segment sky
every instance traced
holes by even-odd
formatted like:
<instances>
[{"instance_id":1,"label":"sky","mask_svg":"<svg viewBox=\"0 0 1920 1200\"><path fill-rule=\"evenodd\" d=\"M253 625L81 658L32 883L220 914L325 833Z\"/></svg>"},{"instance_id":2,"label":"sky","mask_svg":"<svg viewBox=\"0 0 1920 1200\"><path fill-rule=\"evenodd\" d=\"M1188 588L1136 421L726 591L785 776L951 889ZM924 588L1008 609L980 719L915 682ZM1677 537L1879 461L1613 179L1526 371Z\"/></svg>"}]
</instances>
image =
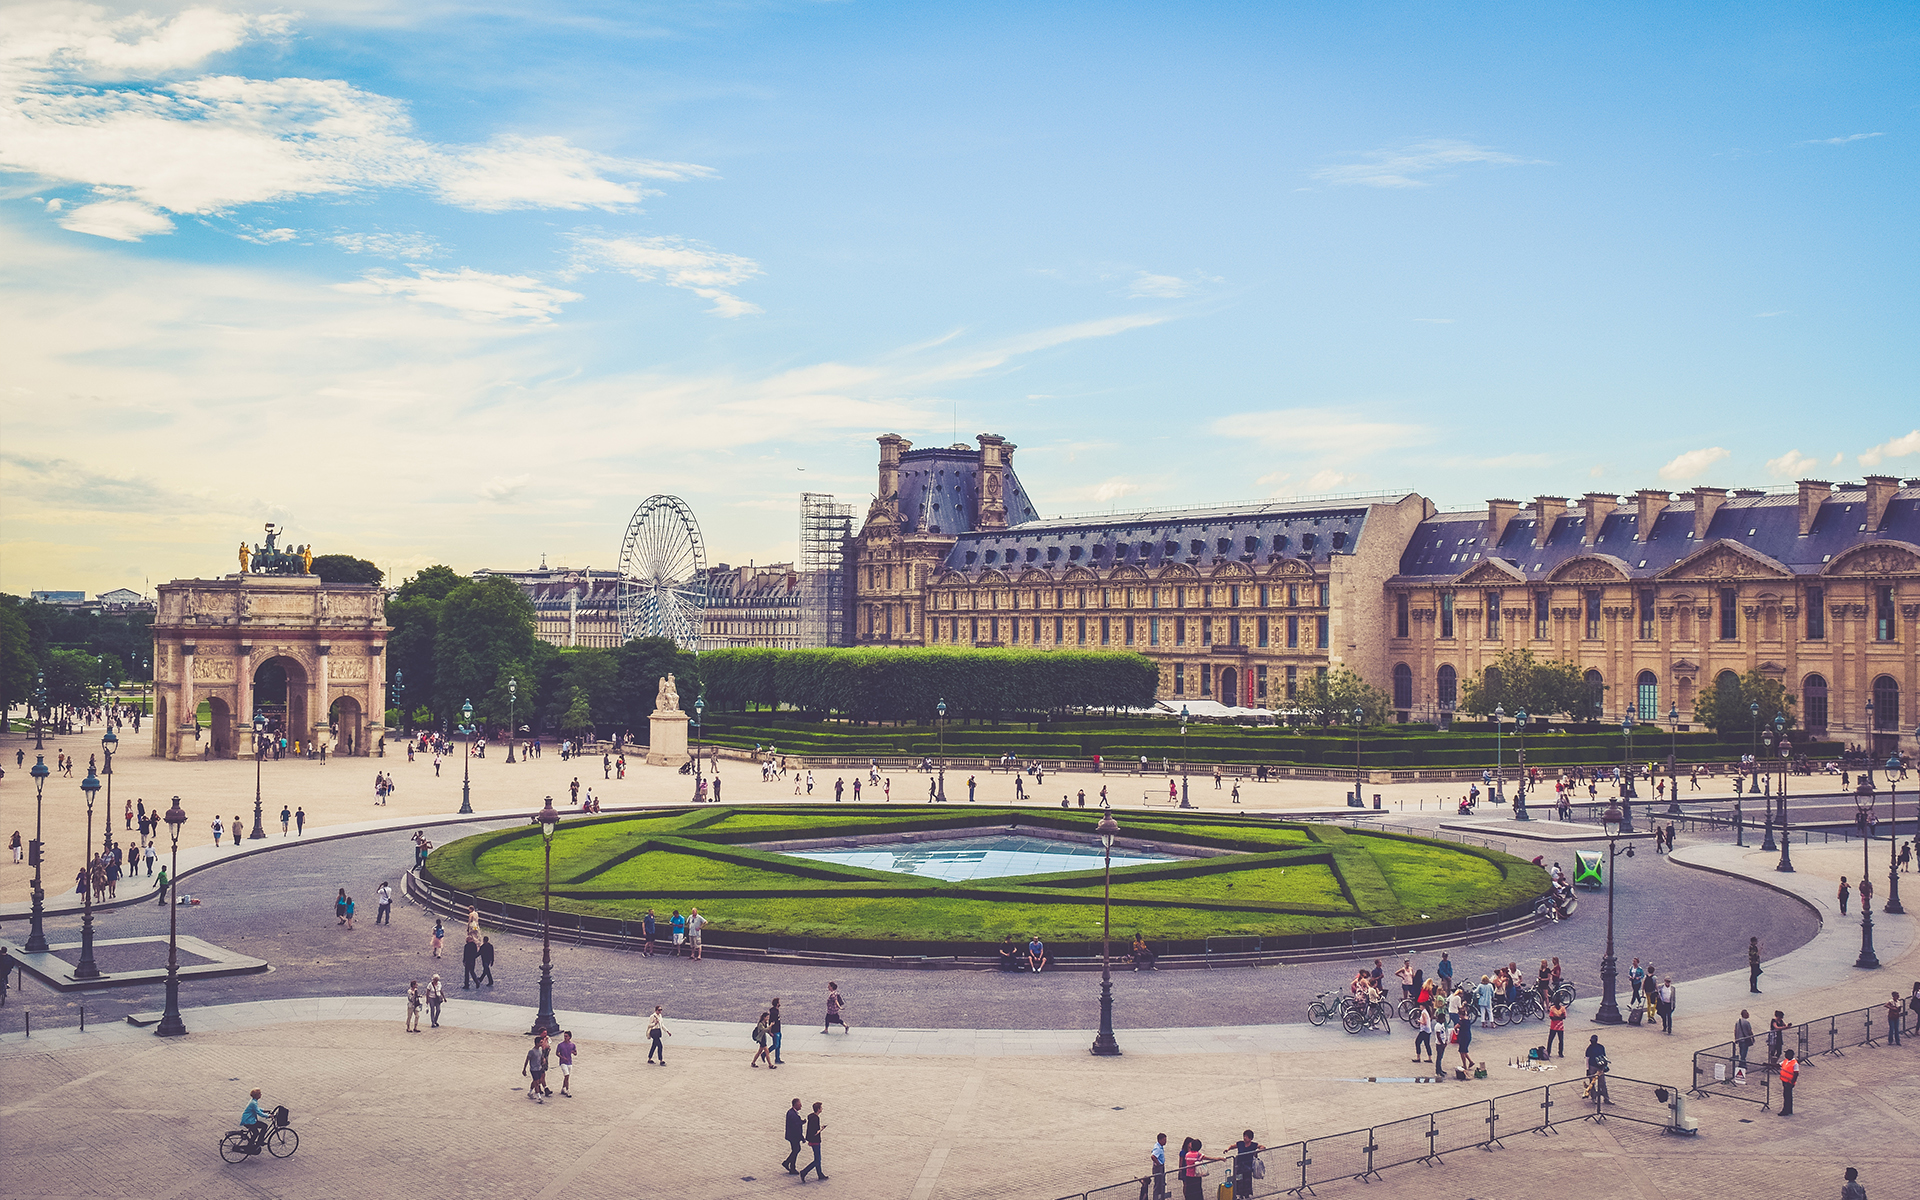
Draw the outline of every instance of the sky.
<instances>
[{"instance_id":1,"label":"sky","mask_svg":"<svg viewBox=\"0 0 1920 1200\"><path fill-rule=\"evenodd\" d=\"M0 590L104 589L226 573L268 520L320 553L354 553L401 577L424 566L614 568L626 520L649 495L681 496L698 516L710 563L791 559L800 491L828 491L866 511L882 432L937 446L995 432L1020 445L1015 466L1044 515L1406 489L1464 509L1491 497L1919 476L1920 9L1910 5L1495 5L682 3L329 0L296 6L9 3L0 6Z\"/></svg>"}]
</instances>

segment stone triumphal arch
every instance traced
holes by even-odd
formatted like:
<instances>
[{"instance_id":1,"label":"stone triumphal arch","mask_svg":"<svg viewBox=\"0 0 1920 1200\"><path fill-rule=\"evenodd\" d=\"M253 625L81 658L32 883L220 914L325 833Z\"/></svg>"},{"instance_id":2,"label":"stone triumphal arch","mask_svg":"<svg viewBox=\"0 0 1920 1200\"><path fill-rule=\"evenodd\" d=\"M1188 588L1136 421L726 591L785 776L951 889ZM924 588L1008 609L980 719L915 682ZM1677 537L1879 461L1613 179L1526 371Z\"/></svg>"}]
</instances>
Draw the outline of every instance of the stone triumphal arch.
<instances>
[{"instance_id":1,"label":"stone triumphal arch","mask_svg":"<svg viewBox=\"0 0 1920 1200\"><path fill-rule=\"evenodd\" d=\"M269 730L294 742L323 744L333 754L366 755L380 747L386 703L384 655L389 628L384 621L384 591L376 585L329 584L305 571L308 561L303 554L273 551L271 530L264 552L242 552L243 571L217 579L183 579L160 585L157 617L153 626L155 695L152 754L168 758L233 757L251 754L255 712L266 715ZM196 716L203 701L210 712L205 722Z\"/></svg>"}]
</instances>

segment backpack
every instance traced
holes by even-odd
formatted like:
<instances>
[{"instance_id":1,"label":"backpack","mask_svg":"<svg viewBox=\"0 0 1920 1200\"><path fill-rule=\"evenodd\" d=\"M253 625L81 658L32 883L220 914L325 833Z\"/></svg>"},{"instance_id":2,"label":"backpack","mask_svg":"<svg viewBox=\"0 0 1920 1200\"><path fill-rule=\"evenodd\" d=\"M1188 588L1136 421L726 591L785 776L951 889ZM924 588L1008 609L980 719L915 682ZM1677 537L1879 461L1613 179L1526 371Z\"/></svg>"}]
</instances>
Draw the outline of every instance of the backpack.
<instances>
[{"instance_id":1,"label":"backpack","mask_svg":"<svg viewBox=\"0 0 1920 1200\"><path fill-rule=\"evenodd\" d=\"M752 1029L751 1034L752 1039L758 1044L764 1045L766 1040L766 1032L760 1025L756 1024Z\"/></svg>"}]
</instances>

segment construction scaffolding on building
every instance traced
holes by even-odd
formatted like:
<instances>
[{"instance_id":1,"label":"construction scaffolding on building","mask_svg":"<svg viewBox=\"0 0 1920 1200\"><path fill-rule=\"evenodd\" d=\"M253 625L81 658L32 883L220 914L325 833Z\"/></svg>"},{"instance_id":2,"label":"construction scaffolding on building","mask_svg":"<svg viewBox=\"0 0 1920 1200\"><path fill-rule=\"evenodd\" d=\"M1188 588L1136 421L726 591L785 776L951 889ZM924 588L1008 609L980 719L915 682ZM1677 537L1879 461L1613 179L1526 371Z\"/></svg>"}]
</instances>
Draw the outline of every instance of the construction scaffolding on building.
<instances>
[{"instance_id":1,"label":"construction scaffolding on building","mask_svg":"<svg viewBox=\"0 0 1920 1200\"><path fill-rule=\"evenodd\" d=\"M853 513L851 504L837 503L831 494L806 492L801 497L798 567L802 588L800 645L807 648L850 645L849 601L851 593L847 559L852 530Z\"/></svg>"}]
</instances>

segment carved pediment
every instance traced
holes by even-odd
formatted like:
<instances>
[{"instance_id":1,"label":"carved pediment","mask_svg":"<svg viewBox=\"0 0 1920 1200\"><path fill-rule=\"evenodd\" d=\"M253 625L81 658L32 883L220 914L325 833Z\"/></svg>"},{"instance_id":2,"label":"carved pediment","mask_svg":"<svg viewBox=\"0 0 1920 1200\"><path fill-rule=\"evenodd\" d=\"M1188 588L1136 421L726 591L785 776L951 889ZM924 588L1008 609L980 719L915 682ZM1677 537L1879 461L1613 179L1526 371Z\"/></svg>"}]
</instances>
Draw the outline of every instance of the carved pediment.
<instances>
[{"instance_id":1,"label":"carved pediment","mask_svg":"<svg viewBox=\"0 0 1920 1200\"><path fill-rule=\"evenodd\" d=\"M1010 582L1008 577L1002 570L990 568L981 573L980 583L985 586L1002 585Z\"/></svg>"},{"instance_id":2,"label":"carved pediment","mask_svg":"<svg viewBox=\"0 0 1920 1200\"><path fill-rule=\"evenodd\" d=\"M1699 664L1683 659L1673 664L1672 669L1675 672L1697 673L1700 669Z\"/></svg>"},{"instance_id":3,"label":"carved pediment","mask_svg":"<svg viewBox=\"0 0 1920 1200\"><path fill-rule=\"evenodd\" d=\"M1626 581L1631 578L1628 564L1616 556L1596 553L1582 555L1569 560L1547 574L1547 579L1552 582L1577 583L1602 583Z\"/></svg>"},{"instance_id":4,"label":"carved pediment","mask_svg":"<svg viewBox=\"0 0 1920 1200\"><path fill-rule=\"evenodd\" d=\"M1112 572L1111 578L1117 581L1138 581L1147 579L1147 573L1140 567L1130 565L1117 568Z\"/></svg>"},{"instance_id":5,"label":"carved pediment","mask_svg":"<svg viewBox=\"0 0 1920 1200\"><path fill-rule=\"evenodd\" d=\"M1044 583L1051 582L1052 577L1043 569L1029 566L1022 573L1020 577L1021 583L1036 582Z\"/></svg>"},{"instance_id":6,"label":"carved pediment","mask_svg":"<svg viewBox=\"0 0 1920 1200\"><path fill-rule=\"evenodd\" d=\"M1526 582L1526 576L1516 567L1505 559L1488 558L1455 577L1453 581L1456 586L1502 586Z\"/></svg>"},{"instance_id":7,"label":"carved pediment","mask_svg":"<svg viewBox=\"0 0 1920 1200\"><path fill-rule=\"evenodd\" d=\"M1792 571L1779 561L1737 542L1720 540L1697 551L1665 571L1659 577L1664 580L1695 580L1706 581L1751 578L1792 578Z\"/></svg>"},{"instance_id":8,"label":"carved pediment","mask_svg":"<svg viewBox=\"0 0 1920 1200\"><path fill-rule=\"evenodd\" d=\"M1841 553L1824 568L1823 575L1887 575L1920 573L1920 546L1897 540L1883 540L1864 544Z\"/></svg>"},{"instance_id":9,"label":"carved pediment","mask_svg":"<svg viewBox=\"0 0 1920 1200\"><path fill-rule=\"evenodd\" d=\"M1313 574L1311 567L1297 559L1280 559L1270 566L1267 573L1270 578L1311 578Z\"/></svg>"},{"instance_id":10,"label":"carved pediment","mask_svg":"<svg viewBox=\"0 0 1920 1200\"><path fill-rule=\"evenodd\" d=\"M1069 569L1063 577L1064 581L1070 583L1080 583L1097 582L1099 576L1087 568L1075 566Z\"/></svg>"},{"instance_id":11,"label":"carved pediment","mask_svg":"<svg viewBox=\"0 0 1920 1200\"><path fill-rule=\"evenodd\" d=\"M1198 580L1198 573L1192 567L1181 564L1177 564L1163 567L1159 574L1159 578L1163 581L1175 583L1184 583Z\"/></svg>"}]
</instances>

